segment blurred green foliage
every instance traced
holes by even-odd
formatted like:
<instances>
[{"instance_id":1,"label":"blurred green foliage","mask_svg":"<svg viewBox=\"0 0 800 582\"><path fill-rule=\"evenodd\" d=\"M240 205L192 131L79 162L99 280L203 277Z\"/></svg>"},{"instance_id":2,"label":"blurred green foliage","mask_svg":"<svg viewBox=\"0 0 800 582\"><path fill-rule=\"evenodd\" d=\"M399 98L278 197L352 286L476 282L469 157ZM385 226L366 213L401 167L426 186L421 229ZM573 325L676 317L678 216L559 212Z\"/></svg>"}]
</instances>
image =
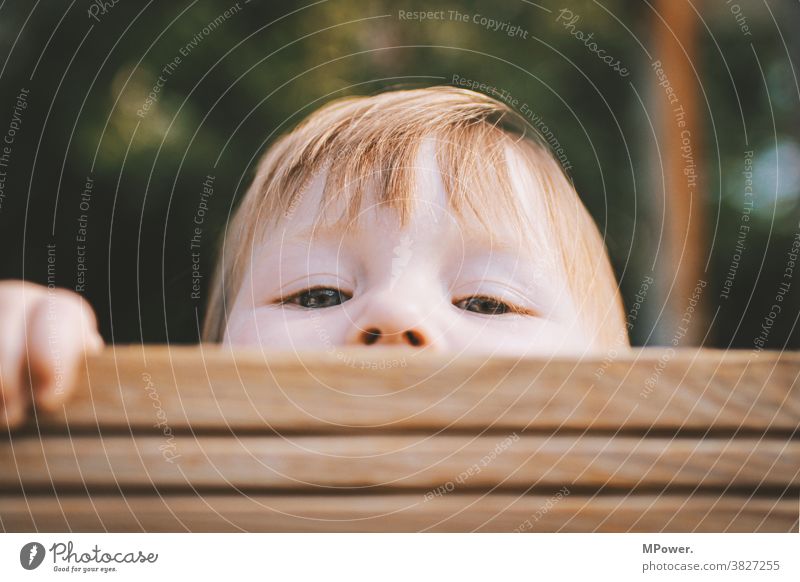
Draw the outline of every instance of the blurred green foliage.
<instances>
[{"instance_id":1,"label":"blurred green foliage","mask_svg":"<svg viewBox=\"0 0 800 582\"><path fill-rule=\"evenodd\" d=\"M47 282L47 244L56 244L56 284L75 289L80 261L76 237L81 214L86 214L85 295L97 308L105 337L120 342L195 341L217 245L230 211L251 180L256 161L270 142L319 105L338 96L453 82L453 74L494 86L526 102L554 131L572 166L568 173L603 231L628 304L656 259L660 221L659 169L649 129L654 111L646 105L653 85L644 48L651 50L654 13L648 4L621 0L553 2L333 0L311 3L194 1L136 3L125 0L101 10L96 2L5 2L0 10L0 133L5 131L21 87L31 92L11 157L0 218L3 254L0 276ZM725 4L703 8L698 62L707 107L706 172L709 241L715 242L709 265L708 311L716 317L707 342L712 345L751 347L781 279L785 256L800 219L798 132L800 109L796 65L800 60L800 43L790 23L800 21L798 4L787 1L766 6L742 1L753 36L745 37ZM756 214L730 298L722 302L717 296L734 253L741 216L743 152L752 149L766 186L758 185ZM633 73L622 79L554 20L561 6L568 6L608 53L617 56ZM456 19L421 22L400 19L397 11L456 10L518 25L529 34L527 40ZM209 214L204 220L199 262L204 287L199 301L191 299L193 261L189 245L205 176L216 176ZM797 316L800 282L795 281L790 305L769 336L769 346L798 345ZM661 309L654 297L632 333L638 343L659 340L651 331ZM94 180L88 212L79 205L88 176ZM155 102L139 116L160 76L164 77ZM163 68L181 59L167 74Z\"/></svg>"}]
</instances>

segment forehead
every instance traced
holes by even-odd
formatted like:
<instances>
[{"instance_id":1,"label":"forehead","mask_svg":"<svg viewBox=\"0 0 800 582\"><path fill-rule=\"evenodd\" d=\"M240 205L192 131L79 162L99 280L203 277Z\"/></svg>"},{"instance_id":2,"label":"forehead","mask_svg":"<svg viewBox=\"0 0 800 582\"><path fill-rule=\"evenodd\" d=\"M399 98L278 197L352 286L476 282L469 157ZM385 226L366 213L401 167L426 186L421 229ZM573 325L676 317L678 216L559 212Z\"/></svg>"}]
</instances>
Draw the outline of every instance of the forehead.
<instances>
[{"instance_id":1,"label":"forehead","mask_svg":"<svg viewBox=\"0 0 800 582\"><path fill-rule=\"evenodd\" d=\"M401 203L409 209L409 220L402 230L417 237L460 238L465 246L489 246L495 249L526 254L532 253L537 247L536 241L548 226L542 222L543 212L536 212L532 200L540 198L535 182L516 154L509 152L508 167L511 183L510 192L504 191L500 184L491 192L477 192L477 184L463 183L459 191L467 194L460 196L460 205L455 203L446 186L447 168L443 169L437 159L437 141L430 137L422 141L417 154L409 168L413 181ZM395 205L391 204L385 192L381 191L377 172L359 177L365 194L357 201L358 208L352 208L356 203L353 193L357 185L354 181L346 182L339 191L328 191L329 167L314 174L303 190L296 195L284 216L266 236L270 239L280 239L284 245L289 242L306 243L316 240L338 240L347 235L355 236L369 230L378 230L386 235L400 230L400 217ZM524 228L498 210L503 196L512 196L528 227Z\"/></svg>"}]
</instances>

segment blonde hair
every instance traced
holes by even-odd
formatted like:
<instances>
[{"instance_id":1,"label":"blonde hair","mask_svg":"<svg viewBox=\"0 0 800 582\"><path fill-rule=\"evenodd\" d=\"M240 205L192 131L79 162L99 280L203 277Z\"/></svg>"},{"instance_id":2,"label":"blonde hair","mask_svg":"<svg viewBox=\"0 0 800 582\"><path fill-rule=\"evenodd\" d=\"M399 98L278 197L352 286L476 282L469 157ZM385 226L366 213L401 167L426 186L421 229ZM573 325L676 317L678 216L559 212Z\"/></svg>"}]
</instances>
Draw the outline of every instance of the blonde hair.
<instances>
[{"instance_id":1,"label":"blonde hair","mask_svg":"<svg viewBox=\"0 0 800 582\"><path fill-rule=\"evenodd\" d=\"M437 161L451 210L461 220L473 215L488 231L498 221L510 222L520 237L554 255L553 260L561 266L571 293L597 343L607 347L629 345L624 311L616 282L600 233L559 164L518 114L497 100L469 90L443 86L412 90L392 91L368 97L349 97L329 103L305 119L295 130L281 137L269 148L259 164L256 176L229 224L214 277L202 335L205 341L222 341L226 325L227 305L233 302L240 288L253 244L293 212L309 182L322 171L327 171L322 208L333 206L325 202L345 198L346 211L336 222L352 228L368 187L373 186L377 202L396 210L401 226L406 225L412 213L417 176L414 166L421 143L427 138L435 138ZM521 163L534 187L526 201L514 188L510 169L512 162ZM549 227L534 226L526 204L540 211Z\"/></svg>"}]
</instances>

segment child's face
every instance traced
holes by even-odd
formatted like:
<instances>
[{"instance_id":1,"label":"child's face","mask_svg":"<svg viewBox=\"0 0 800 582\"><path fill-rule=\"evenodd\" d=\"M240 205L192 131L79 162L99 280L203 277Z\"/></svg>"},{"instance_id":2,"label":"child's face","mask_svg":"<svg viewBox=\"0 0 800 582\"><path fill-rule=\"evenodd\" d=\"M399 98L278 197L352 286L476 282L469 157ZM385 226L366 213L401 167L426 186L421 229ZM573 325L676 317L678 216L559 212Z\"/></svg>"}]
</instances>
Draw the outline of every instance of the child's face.
<instances>
[{"instance_id":1,"label":"child's face","mask_svg":"<svg viewBox=\"0 0 800 582\"><path fill-rule=\"evenodd\" d=\"M417 160L418 185L414 215L403 230L393 210L365 204L359 217L359 227L351 232L309 232L321 203L325 176L321 174L309 187L287 219L252 252L253 260L230 312L224 342L300 351L361 346L403 346L426 350L524 355L577 354L592 347L562 276L546 257L537 256L516 239L512 230L498 227L490 238L483 228L460 225L448 208L432 145L425 143ZM331 216L339 216L341 208L334 208Z\"/></svg>"}]
</instances>

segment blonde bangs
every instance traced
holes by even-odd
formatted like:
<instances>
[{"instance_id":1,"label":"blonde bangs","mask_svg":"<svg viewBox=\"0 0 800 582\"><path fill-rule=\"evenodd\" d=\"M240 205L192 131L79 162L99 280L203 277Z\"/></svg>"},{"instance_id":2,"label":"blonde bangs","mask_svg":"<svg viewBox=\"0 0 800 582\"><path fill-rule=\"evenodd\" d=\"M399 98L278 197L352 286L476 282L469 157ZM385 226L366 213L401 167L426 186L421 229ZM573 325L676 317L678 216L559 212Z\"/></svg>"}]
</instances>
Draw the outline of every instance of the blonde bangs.
<instances>
[{"instance_id":1,"label":"blonde bangs","mask_svg":"<svg viewBox=\"0 0 800 582\"><path fill-rule=\"evenodd\" d=\"M546 148L526 133L524 120L503 104L480 93L449 87L388 92L369 97L350 97L325 105L272 145L260 163L256 176L228 228L209 301L203 333L205 341L221 341L225 331L227 304L234 300L255 244L293 214L313 179L324 173L323 202L314 223L347 230L356 227L363 207L374 203L395 211L401 227L407 225L415 211L419 152L424 140L434 140L436 159L450 211L468 229L480 225L491 237L501 223L535 251L555 250L564 266L575 297L606 311L617 301L619 309L609 319L625 321L609 262L597 259L606 253L597 229L557 163ZM524 192L516 192L509 171L509 152L519 153L542 195L523 204ZM532 220L530 208L546 215L544 220ZM339 216L330 216L329 208L345 208ZM585 279L589 268L597 271L590 282Z\"/></svg>"},{"instance_id":2,"label":"blonde bangs","mask_svg":"<svg viewBox=\"0 0 800 582\"><path fill-rule=\"evenodd\" d=\"M513 140L496 125L514 113L489 98L477 103L474 95L457 89L441 89L434 98L415 98L406 91L387 93L374 97L349 98L331 104L311 116L291 134L276 145L274 170L260 180L259 197L263 203L261 215L272 217L272 227L282 217L289 214L315 175L324 173L323 207L317 217L317 224L325 223L345 230L356 226L358 214L368 202L396 211L401 227L407 225L415 209L418 174L417 160L421 144L427 139L435 140L437 161L446 192L448 206L460 220L475 219L488 230L501 221L512 225L521 233L527 219L510 184L504 150ZM327 215L328 208L346 208L342 215L333 218ZM374 199L366 200L367 194L374 194Z\"/></svg>"}]
</instances>

